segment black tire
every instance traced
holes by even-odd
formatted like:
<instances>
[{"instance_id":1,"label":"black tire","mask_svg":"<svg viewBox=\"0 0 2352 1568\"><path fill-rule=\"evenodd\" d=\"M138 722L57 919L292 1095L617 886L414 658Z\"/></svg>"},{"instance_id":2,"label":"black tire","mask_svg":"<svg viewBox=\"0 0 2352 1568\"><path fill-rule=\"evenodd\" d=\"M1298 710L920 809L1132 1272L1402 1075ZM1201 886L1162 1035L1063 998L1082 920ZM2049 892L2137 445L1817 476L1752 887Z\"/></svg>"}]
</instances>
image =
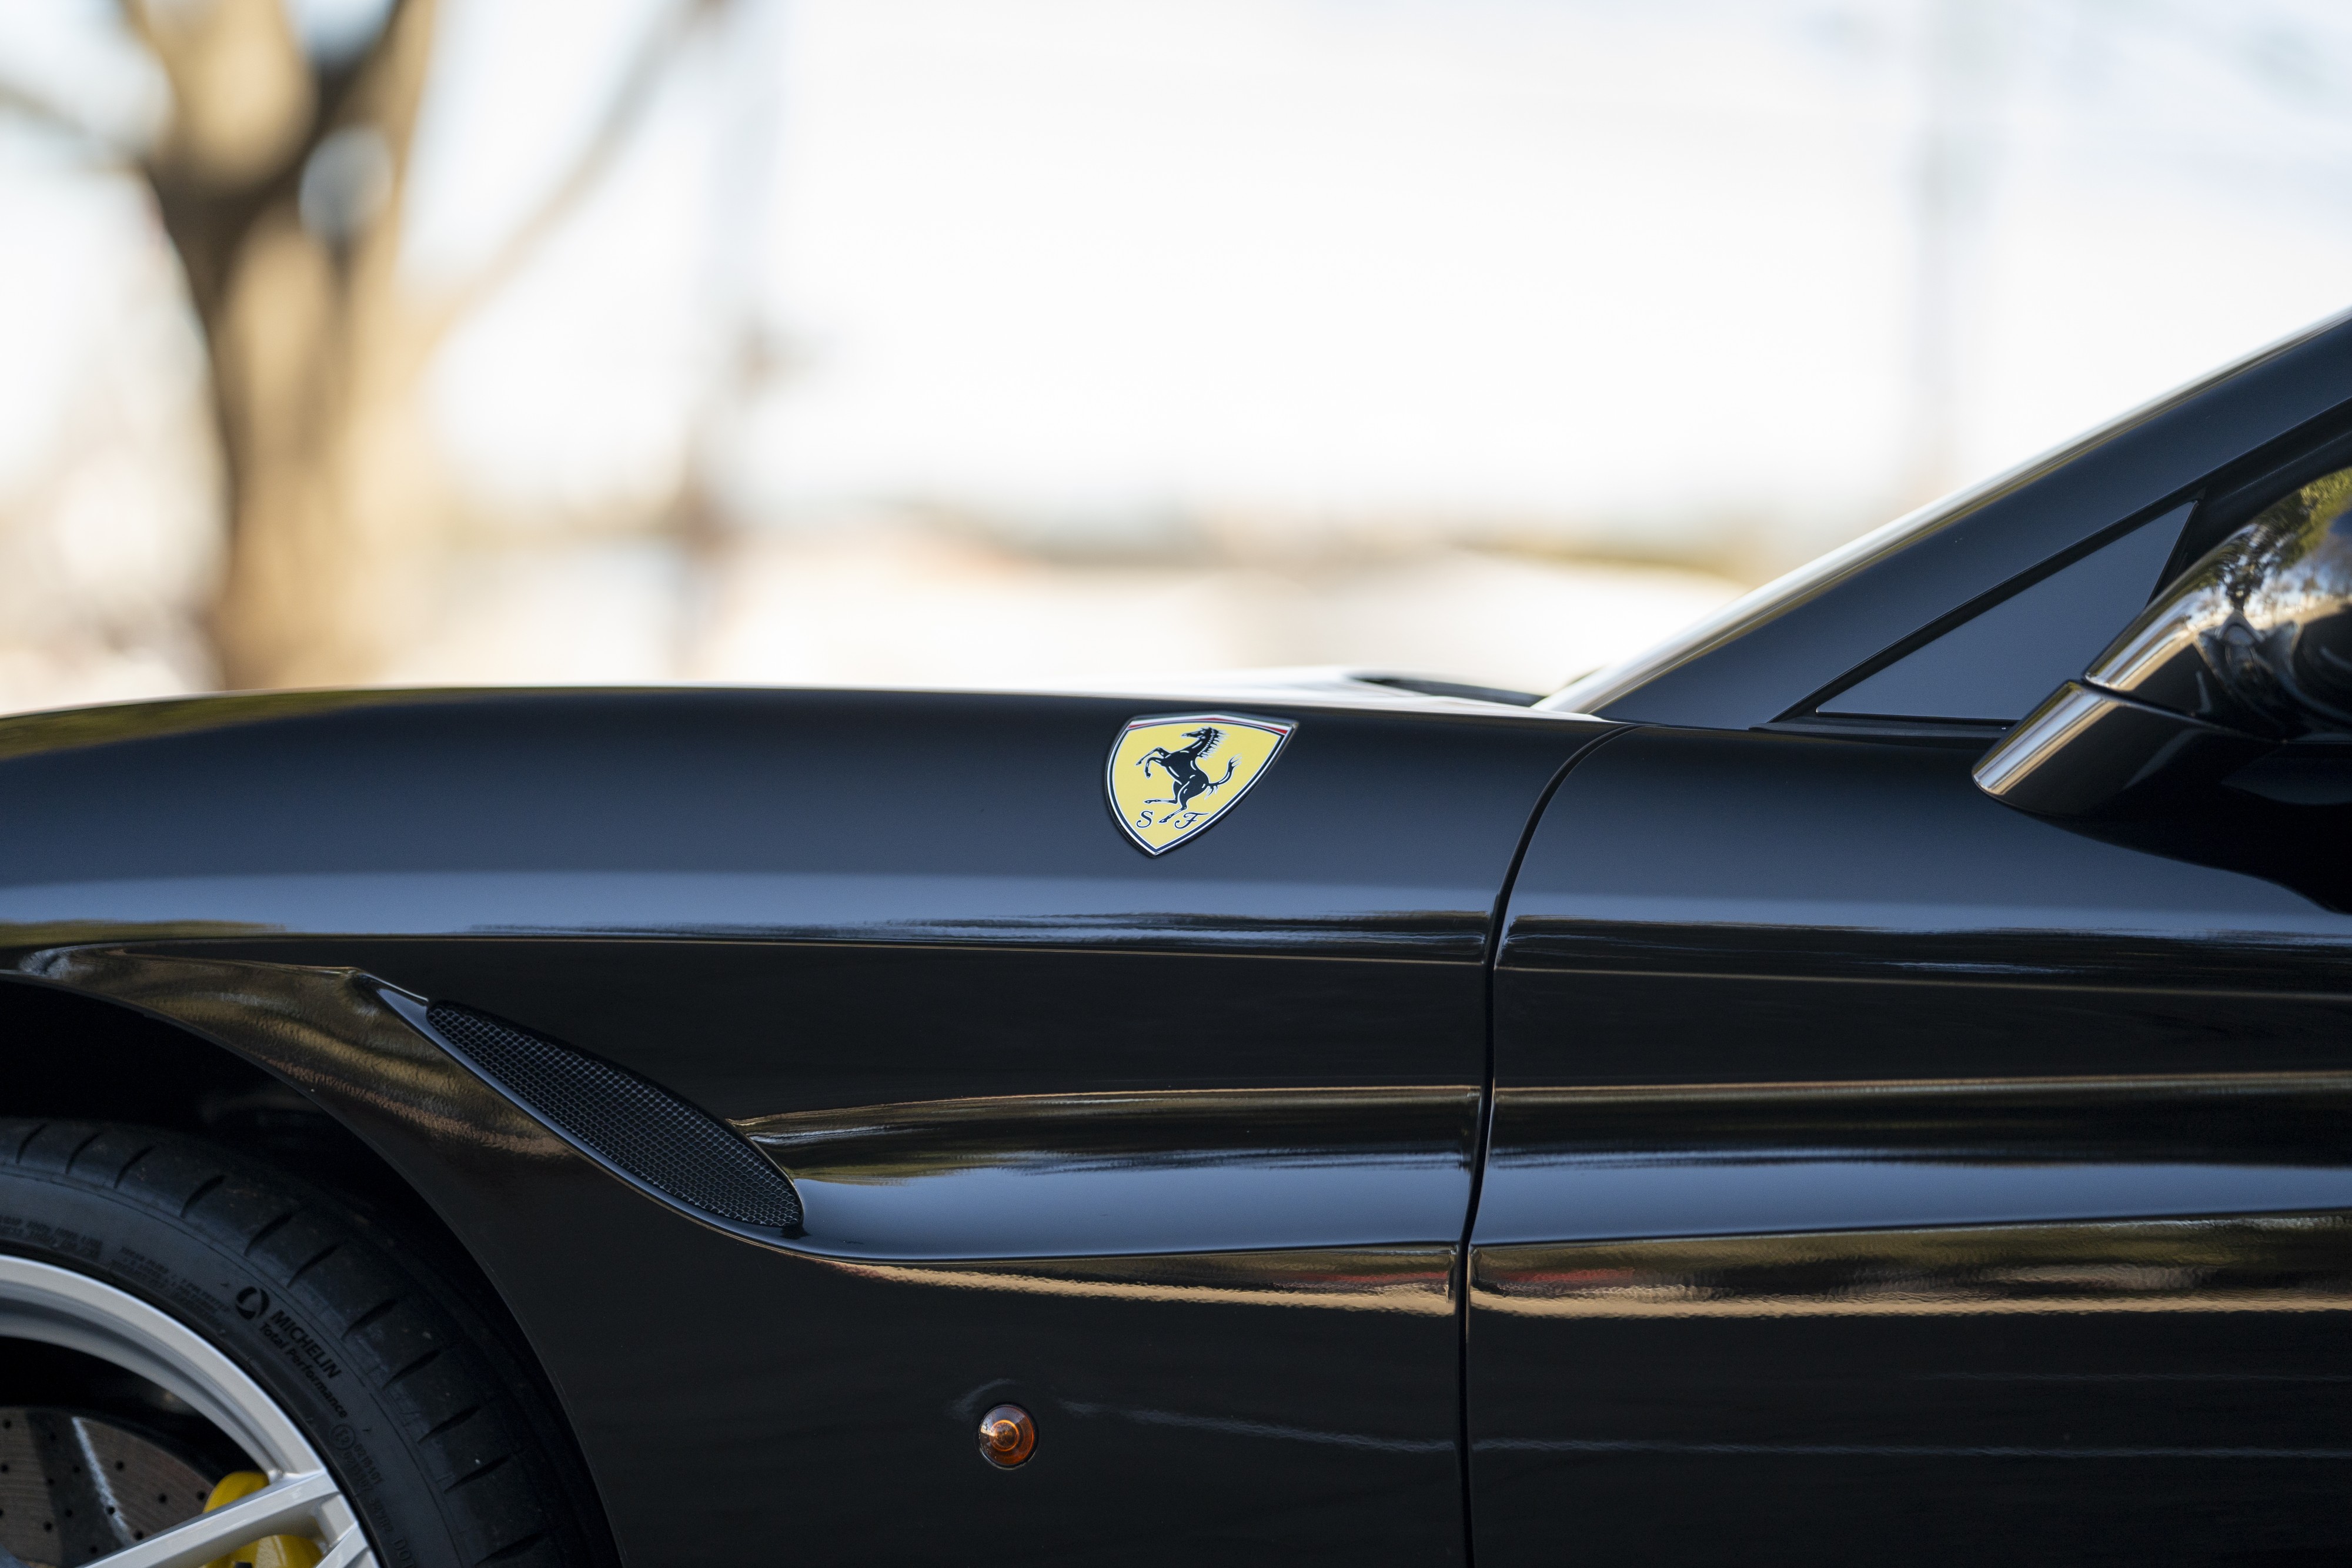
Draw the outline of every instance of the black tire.
<instances>
[{"instance_id":1,"label":"black tire","mask_svg":"<svg viewBox=\"0 0 2352 1568\"><path fill-rule=\"evenodd\" d=\"M563 1429L530 1370L520 1364L481 1313L413 1248L347 1206L268 1166L185 1134L117 1124L0 1118L0 1250L72 1269L149 1301L228 1354L272 1396L327 1460L384 1568L493 1563L520 1568L594 1568L608 1558L576 1458L542 1437Z\"/></svg>"}]
</instances>

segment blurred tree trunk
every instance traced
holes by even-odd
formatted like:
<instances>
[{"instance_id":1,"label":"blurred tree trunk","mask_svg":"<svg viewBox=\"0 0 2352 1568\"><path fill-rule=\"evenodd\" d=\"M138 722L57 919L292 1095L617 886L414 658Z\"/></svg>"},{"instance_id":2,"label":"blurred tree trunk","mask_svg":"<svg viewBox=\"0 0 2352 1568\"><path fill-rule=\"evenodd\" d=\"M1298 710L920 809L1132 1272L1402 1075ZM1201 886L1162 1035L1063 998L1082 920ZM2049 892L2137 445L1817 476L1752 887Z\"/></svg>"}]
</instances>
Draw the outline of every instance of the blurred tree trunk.
<instances>
[{"instance_id":1,"label":"blurred tree trunk","mask_svg":"<svg viewBox=\"0 0 2352 1568\"><path fill-rule=\"evenodd\" d=\"M437 517L433 453L418 426L416 390L434 334L412 320L395 275L406 158L430 57L435 0L395 0L381 32L351 60L320 64L306 57L278 0L215 0L194 5L131 0L133 19L164 67L175 93L174 122L145 167L205 337L228 489L231 556L213 628L226 685L236 686L336 684L367 679L384 664L416 592Z\"/></svg>"},{"instance_id":2,"label":"blurred tree trunk","mask_svg":"<svg viewBox=\"0 0 2352 1568\"><path fill-rule=\"evenodd\" d=\"M349 59L308 57L279 0L121 0L169 76L176 102L172 131L143 165L205 337L231 517L230 563L212 626L226 685L243 687L353 684L375 679L420 633L431 607L451 512L419 394L434 352L454 325L504 285L614 163L688 39L727 0L669 0L567 169L476 274L428 300L402 287L397 267L409 151L431 61L436 0L391 0L382 29Z\"/></svg>"}]
</instances>

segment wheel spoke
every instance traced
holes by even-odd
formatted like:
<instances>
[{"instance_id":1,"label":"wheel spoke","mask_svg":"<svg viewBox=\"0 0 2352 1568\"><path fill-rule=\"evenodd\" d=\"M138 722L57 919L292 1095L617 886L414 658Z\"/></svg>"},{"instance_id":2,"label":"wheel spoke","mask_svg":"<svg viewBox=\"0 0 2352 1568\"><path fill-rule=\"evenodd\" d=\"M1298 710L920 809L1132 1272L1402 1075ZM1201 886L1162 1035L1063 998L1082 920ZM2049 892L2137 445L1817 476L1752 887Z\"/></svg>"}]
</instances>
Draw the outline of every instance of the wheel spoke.
<instances>
[{"instance_id":1,"label":"wheel spoke","mask_svg":"<svg viewBox=\"0 0 2352 1568\"><path fill-rule=\"evenodd\" d=\"M284 1533L317 1534L316 1516L340 1495L332 1478L322 1470L289 1475L257 1491L94 1562L87 1568L197 1568L238 1546L265 1536ZM345 1531L336 1543L337 1553L359 1540L356 1527ZM338 1567L360 1561L357 1553L332 1558Z\"/></svg>"},{"instance_id":2,"label":"wheel spoke","mask_svg":"<svg viewBox=\"0 0 2352 1568\"><path fill-rule=\"evenodd\" d=\"M357 1525L347 1528L316 1568L362 1568L362 1563L372 1563L364 1535Z\"/></svg>"}]
</instances>

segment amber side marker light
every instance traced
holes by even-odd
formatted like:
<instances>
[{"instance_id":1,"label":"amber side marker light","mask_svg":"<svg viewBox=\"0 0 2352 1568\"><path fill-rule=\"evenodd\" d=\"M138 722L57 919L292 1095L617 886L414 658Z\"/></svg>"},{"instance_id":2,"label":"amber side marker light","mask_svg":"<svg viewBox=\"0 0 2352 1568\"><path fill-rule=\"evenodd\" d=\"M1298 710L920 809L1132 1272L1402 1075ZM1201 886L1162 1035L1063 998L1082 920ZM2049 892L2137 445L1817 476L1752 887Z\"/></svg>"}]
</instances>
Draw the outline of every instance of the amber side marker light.
<instances>
[{"instance_id":1,"label":"amber side marker light","mask_svg":"<svg viewBox=\"0 0 2352 1568\"><path fill-rule=\"evenodd\" d=\"M1030 1414L1021 1406L1007 1404L993 1407L982 1416L979 1429L980 1450L984 1458L996 1467L1009 1469L1021 1465L1030 1458L1035 1447L1035 1428Z\"/></svg>"}]
</instances>

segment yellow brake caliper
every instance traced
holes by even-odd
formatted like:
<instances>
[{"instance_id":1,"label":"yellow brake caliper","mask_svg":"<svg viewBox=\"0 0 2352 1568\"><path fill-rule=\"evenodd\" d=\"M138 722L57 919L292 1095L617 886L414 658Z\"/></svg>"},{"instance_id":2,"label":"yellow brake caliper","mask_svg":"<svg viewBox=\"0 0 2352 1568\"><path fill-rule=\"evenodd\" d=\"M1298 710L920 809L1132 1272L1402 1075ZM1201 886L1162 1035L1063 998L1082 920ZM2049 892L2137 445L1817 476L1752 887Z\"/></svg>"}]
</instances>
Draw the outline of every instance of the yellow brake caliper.
<instances>
[{"instance_id":1,"label":"yellow brake caliper","mask_svg":"<svg viewBox=\"0 0 2352 1568\"><path fill-rule=\"evenodd\" d=\"M316 1568L321 1553L311 1542L299 1536L274 1535L243 1545L206 1564L205 1568ZM216 1483L205 1504L206 1513L259 1490L269 1484L267 1477L259 1471L241 1470L229 1473Z\"/></svg>"}]
</instances>

